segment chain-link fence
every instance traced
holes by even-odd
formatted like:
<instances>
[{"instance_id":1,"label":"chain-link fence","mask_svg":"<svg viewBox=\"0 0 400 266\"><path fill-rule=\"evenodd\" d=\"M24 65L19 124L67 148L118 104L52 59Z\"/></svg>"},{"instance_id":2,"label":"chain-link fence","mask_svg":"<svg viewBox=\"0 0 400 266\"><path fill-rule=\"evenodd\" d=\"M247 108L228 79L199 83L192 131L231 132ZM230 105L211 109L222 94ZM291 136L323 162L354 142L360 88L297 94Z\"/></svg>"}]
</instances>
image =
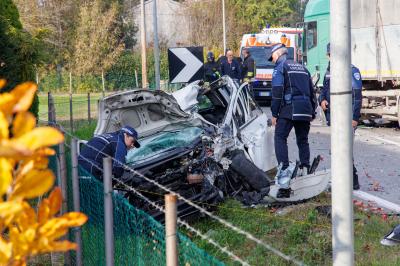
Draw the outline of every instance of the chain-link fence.
<instances>
[{"instance_id":1,"label":"chain-link fence","mask_svg":"<svg viewBox=\"0 0 400 266\"><path fill-rule=\"evenodd\" d=\"M165 265L166 260L165 245L165 229L163 225L144 212L134 207L120 194L114 192L112 196L113 203L114 223L113 231L114 233L114 259L115 265ZM88 216L89 220L82 228L82 259L83 265L105 265L106 258L105 251L104 212L104 191L103 184L84 170L79 167L79 180L80 210ZM203 250L197 247L189 238L178 232L179 265L225 265L208 254ZM58 148L55 157L50 159L50 167L58 176L57 183L62 183L60 175L61 159L66 162L68 211L73 211L73 194L71 154L70 144L65 144L66 148L65 157L61 156ZM68 256L65 256L64 264L68 264L68 257L71 265L77 265L75 252L71 252ZM75 242L74 232L71 232L69 239Z\"/></svg>"},{"instance_id":2,"label":"chain-link fence","mask_svg":"<svg viewBox=\"0 0 400 266\"><path fill-rule=\"evenodd\" d=\"M96 123L98 116L98 103L101 98L118 92L119 91L108 92L102 93L100 92L77 93L70 94L68 93L39 93L39 121L49 121L49 100L54 104L55 111L54 114L56 114L55 121L67 128L72 132L81 125L94 122ZM173 92L178 88L178 84L170 84L162 90L169 92Z\"/></svg>"}]
</instances>

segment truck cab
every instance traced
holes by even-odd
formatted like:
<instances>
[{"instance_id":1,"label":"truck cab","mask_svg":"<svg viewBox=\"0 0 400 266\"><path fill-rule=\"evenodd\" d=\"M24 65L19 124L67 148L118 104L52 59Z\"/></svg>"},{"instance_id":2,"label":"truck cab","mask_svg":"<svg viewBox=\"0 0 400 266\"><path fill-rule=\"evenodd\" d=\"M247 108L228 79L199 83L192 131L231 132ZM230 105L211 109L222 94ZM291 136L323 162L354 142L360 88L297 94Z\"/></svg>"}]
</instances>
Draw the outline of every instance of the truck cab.
<instances>
[{"instance_id":1,"label":"truck cab","mask_svg":"<svg viewBox=\"0 0 400 266\"><path fill-rule=\"evenodd\" d=\"M279 43L284 43L288 49L288 59L296 60L300 58L299 54L298 45L302 33L302 29L294 28L266 28L261 33L253 34L245 34L242 39L240 49L241 57L243 48L247 48L250 52L251 57L254 59L255 65L255 77L249 82L253 90L254 97L257 102L261 104L266 104L270 103L272 96L272 88L271 84L273 71L274 67L274 63L268 61L268 57L270 56L272 47Z\"/></svg>"}]
</instances>

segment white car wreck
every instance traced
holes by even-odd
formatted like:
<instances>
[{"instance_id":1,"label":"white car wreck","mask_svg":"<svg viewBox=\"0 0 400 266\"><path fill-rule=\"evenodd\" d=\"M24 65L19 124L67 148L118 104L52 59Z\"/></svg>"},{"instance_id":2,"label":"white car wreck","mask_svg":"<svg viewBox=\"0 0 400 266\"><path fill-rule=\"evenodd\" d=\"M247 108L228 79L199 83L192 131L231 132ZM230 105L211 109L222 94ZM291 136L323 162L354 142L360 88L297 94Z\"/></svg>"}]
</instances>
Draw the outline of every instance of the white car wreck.
<instances>
[{"instance_id":1,"label":"white car wreck","mask_svg":"<svg viewBox=\"0 0 400 266\"><path fill-rule=\"evenodd\" d=\"M270 121L267 116L255 102L250 89L246 83L239 86L226 76L209 85L194 82L170 95L162 91L134 90L116 94L103 98L99 104L99 118L95 134L100 134L116 131L124 125L130 125L138 131L142 147L128 151L126 162L135 170L193 201L202 202L207 206L220 202L226 197L233 197L248 205L264 203L266 199L270 201L275 199L277 189L272 179L277 165L274 154L273 131ZM297 201L312 197L323 191L328 183L326 172L302 177L295 177L292 181L292 187L297 188L292 197L281 201ZM162 204L164 191L131 172L127 172L123 175L122 180L138 189L147 197ZM126 191L125 195L132 203L150 213L158 220L163 221L163 215L136 196ZM199 211L181 201L178 205L178 216L183 217L191 216ZM269 177L266 172L272 172Z\"/></svg>"}]
</instances>

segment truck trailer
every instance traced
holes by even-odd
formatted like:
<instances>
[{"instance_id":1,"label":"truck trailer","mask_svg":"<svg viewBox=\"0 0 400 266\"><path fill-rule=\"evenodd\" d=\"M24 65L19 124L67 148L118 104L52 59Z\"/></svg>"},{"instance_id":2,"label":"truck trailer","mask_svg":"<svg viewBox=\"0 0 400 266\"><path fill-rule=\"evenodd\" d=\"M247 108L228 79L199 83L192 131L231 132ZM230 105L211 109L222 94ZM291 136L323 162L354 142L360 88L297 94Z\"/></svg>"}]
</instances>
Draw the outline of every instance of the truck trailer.
<instances>
[{"instance_id":1,"label":"truck trailer","mask_svg":"<svg viewBox=\"0 0 400 266\"><path fill-rule=\"evenodd\" d=\"M359 68L363 79L363 90L362 115L366 118L382 118L388 121L396 121L400 124L400 30L400 0L351 0L351 44L352 64ZM304 15L304 31L302 43L303 62L312 74L320 70L322 78L328 65L328 59L326 55L326 47L330 40L330 0L310 0L306 7ZM319 85L321 86L323 81L321 77Z\"/></svg>"}]
</instances>

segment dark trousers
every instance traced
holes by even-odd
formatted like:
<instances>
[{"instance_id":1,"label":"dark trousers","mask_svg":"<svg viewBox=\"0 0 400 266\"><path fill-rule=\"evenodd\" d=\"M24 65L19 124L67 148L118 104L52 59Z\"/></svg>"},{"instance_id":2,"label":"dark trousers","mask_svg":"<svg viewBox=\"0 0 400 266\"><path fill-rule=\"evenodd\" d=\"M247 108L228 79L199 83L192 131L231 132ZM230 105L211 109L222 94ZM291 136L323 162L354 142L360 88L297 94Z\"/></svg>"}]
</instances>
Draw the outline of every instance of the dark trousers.
<instances>
[{"instance_id":1,"label":"dark trousers","mask_svg":"<svg viewBox=\"0 0 400 266\"><path fill-rule=\"evenodd\" d=\"M358 177L357 170L354 164L354 156L353 158L353 180L354 182L352 183L357 183L358 185ZM330 112L328 111L323 111L325 112L325 116L327 121L327 125L330 126ZM354 136L356 128L354 129L353 130L353 145L354 143Z\"/></svg>"},{"instance_id":2,"label":"dark trousers","mask_svg":"<svg viewBox=\"0 0 400 266\"><path fill-rule=\"evenodd\" d=\"M286 169L289 165L288 150L287 139L291 130L294 126L295 131L297 144L299 151L299 156L301 164L301 167L305 166L310 167L310 150L308 140L308 136L310 129L310 121L295 121L288 119L283 118L279 118L275 127L275 153L277 158L278 164L283 163L283 168L281 169Z\"/></svg>"}]
</instances>

